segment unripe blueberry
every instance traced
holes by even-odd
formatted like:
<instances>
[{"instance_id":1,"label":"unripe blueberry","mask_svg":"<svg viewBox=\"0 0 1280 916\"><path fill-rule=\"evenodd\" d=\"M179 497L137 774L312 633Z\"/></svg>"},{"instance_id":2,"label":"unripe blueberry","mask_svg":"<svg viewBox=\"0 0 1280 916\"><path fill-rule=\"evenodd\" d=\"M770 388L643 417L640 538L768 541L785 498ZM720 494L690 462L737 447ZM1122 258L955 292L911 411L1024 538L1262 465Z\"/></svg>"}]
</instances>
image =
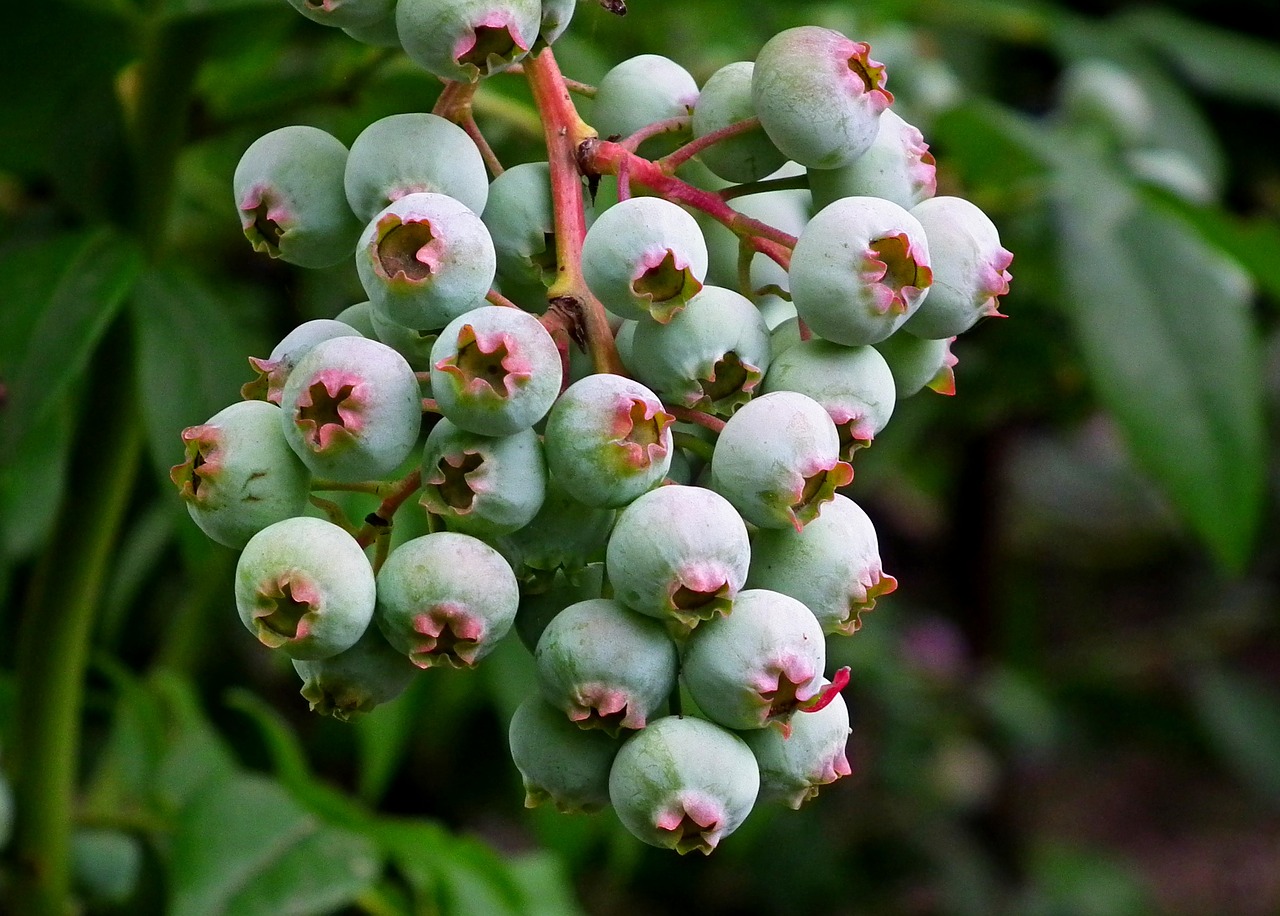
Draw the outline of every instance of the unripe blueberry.
<instances>
[{"instance_id":1,"label":"unripe blueberry","mask_svg":"<svg viewBox=\"0 0 1280 916\"><path fill-rule=\"evenodd\" d=\"M360 228L348 206L341 186L348 153L347 148L329 133L313 127L296 125L273 130L252 143L238 162L233 179L234 194L244 233L256 250L299 266L313 268L330 267L348 258Z\"/></svg>"},{"instance_id":2,"label":"unripe blueberry","mask_svg":"<svg viewBox=\"0 0 1280 916\"><path fill-rule=\"evenodd\" d=\"M710 490L695 486L667 485L645 493L621 511L606 549L606 569L616 597L635 611L661 619L670 619L687 629L716 614L729 613L733 599L744 583L750 560L750 546L745 523L727 500Z\"/></svg>"},{"instance_id":3,"label":"unripe blueberry","mask_svg":"<svg viewBox=\"0 0 1280 916\"><path fill-rule=\"evenodd\" d=\"M759 769L753 754L741 738L711 722L689 716L667 716L628 738L615 759L609 778L610 799L622 823L638 840L662 848L673 848L682 855L694 850L709 854L723 838L738 828L753 808L760 786Z\"/></svg>"},{"instance_id":4,"label":"unripe blueberry","mask_svg":"<svg viewBox=\"0 0 1280 916\"><path fill-rule=\"evenodd\" d=\"M619 601L601 598L583 601L566 608L548 622L534 651L538 682L543 697L582 728L600 728L616 735L619 729L641 729L677 685L678 649L660 622L630 610Z\"/></svg>"},{"instance_id":5,"label":"unripe blueberry","mask_svg":"<svg viewBox=\"0 0 1280 916\"><path fill-rule=\"evenodd\" d=\"M594 812L609 806L609 770L622 742L602 731L579 728L539 695L527 697L516 710L509 725L509 746L513 762L521 774L526 794L525 807L532 808L549 801L562 813Z\"/></svg>"},{"instance_id":6,"label":"unripe blueberry","mask_svg":"<svg viewBox=\"0 0 1280 916\"><path fill-rule=\"evenodd\" d=\"M341 28L368 26L393 14L395 4L395 0L289 0L289 3L305 17L323 25Z\"/></svg>"},{"instance_id":7,"label":"unripe blueberry","mask_svg":"<svg viewBox=\"0 0 1280 916\"><path fill-rule=\"evenodd\" d=\"M731 289L706 285L666 325L642 320L635 328L628 365L637 377L668 402L728 416L753 396L769 365L770 352L769 334L763 317L751 301Z\"/></svg>"},{"instance_id":8,"label":"unripe blueberry","mask_svg":"<svg viewBox=\"0 0 1280 916\"><path fill-rule=\"evenodd\" d=\"M387 641L421 669L434 666L472 667L492 650L514 623L519 597L517 582L509 564L494 548L467 534L439 532L417 537L392 550L377 575L377 606L375 619Z\"/></svg>"},{"instance_id":9,"label":"unripe blueberry","mask_svg":"<svg viewBox=\"0 0 1280 916\"><path fill-rule=\"evenodd\" d=\"M926 233L933 280L929 296L903 327L911 333L924 338L947 338L963 333L984 316L1003 317L998 308L999 298L1008 292L1011 276L1008 270L1014 255L1001 246L997 228L977 206L962 198L945 196L922 201L911 211Z\"/></svg>"},{"instance_id":10,"label":"unripe blueberry","mask_svg":"<svg viewBox=\"0 0 1280 916\"><path fill-rule=\"evenodd\" d=\"M566 491L585 504L603 507L621 507L661 482L670 465L673 447L670 425L675 418L666 412L656 395L638 382L611 374L595 374L575 382L556 401L549 414L545 430L545 450L550 473Z\"/></svg>"},{"instance_id":11,"label":"unripe blueberry","mask_svg":"<svg viewBox=\"0 0 1280 916\"><path fill-rule=\"evenodd\" d=\"M698 97L697 84L688 71L667 57L651 54L643 54L622 61L610 69L599 82L591 111L592 121L600 136L624 138L652 123L677 117L687 117L693 110ZM690 136L687 128L681 131L649 138L638 149L641 155L656 157L673 149Z\"/></svg>"},{"instance_id":12,"label":"unripe blueberry","mask_svg":"<svg viewBox=\"0 0 1280 916\"><path fill-rule=\"evenodd\" d=\"M365 230L356 251L356 269L375 310L391 321L412 328L432 329L442 327L457 316L483 305L496 272L496 257L489 234L479 217L457 200L442 194L421 192L399 198L373 218Z\"/></svg>"},{"instance_id":13,"label":"unripe blueberry","mask_svg":"<svg viewBox=\"0 0 1280 916\"><path fill-rule=\"evenodd\" d=\"M310 661L295 659L292 665L304 683L299 692L309 702L311 711L347 722L358 713L367 713L377 706L398 697L409 684L418 669L388 643L377 626L368 626L358 641L348 649L328 658Z\"/></svg>"},{"instance_id":14,"label":"unripe blueberry","mask_svg":"<svg viewBox=\"0 0 1280 916\"><path fill-rule=\"evenodd\" d=\"M423 452L422 469L423 493L420 501L427 511L444 519L449 528L487 539L512 532L530 523L542 505L545 495L547 474L540 441L532 429L524 429L505 437L489 437L467 432L442 417L428 436Z\"/></svg>"},{"instance_id":15,"label":"unripe blueberry","mask_svg":"<svg viewBox=\"0 0 1280 916\"><path fill-rule=\"evenodd\" d=\"M282 427L291 447L315 475L343 481L359 481L382 477L397 468L415 447L421 423L421 400L417 378L401 354L379 342L361 337L339 337L319 343L303 356L288 378L282 397Z\"/></svg>"},{"instance_id":16,"label":"unripe blueberry","mask_svg":"<svg viewBox=\"0 0 1280 916\"><path fill-rule=\"evenodd\" d=\"M806 189L785 189L732 198L728 205L740 213L798 237L808 222L812 209L812 196ZM717 221L706 218L703 223L709 254L708 283L737 289L740 285L739 258L741 253L739 238ZM755 290L772 285L788 291L790 282L786 269L770 258L757 252L752 255L749 271L751 297L759 307L769 300L779 300L775 295L757 295ZM794 163L788 163L766 177L770 179L800 177L804 170Z\"/></svg>"},{"instance_id":17,"label":"unripe blueberry","mask_svg":"<svg viewBox=\"0 0 1280 916\"><path fill-rule=\"evenodd\" d=\"M698 706L710 719L728 728L753 729L775 724L785 728L799 705L818 696L825 662L825 644L820 623L806 606L792 597L773 591L753 588L739 592L730 615L707 620L691 632L682 649L681 670L683 681Z\"/></svg>"},{"instance_id":18,"label":"unripe blueberry","mask_svg":"<svg viewBox=\"0 0 1280 916\"><path fill-rule=\"evenodd\" d=\"M706 244L696 220L676 204L657 197L632 197L603 211L587 231L582 250L583 275L590 289L608 309L620 317L669 321L702 287L708 264Z\"/></svg>"},{"instance_id":19,"label":"unripe blueberry","mask_svg":"<svg viewBox=\"0 0 1280 916\"><path fill-rule=\"evenodd\" d=\"M367 25L346 27L342 31L350 37L361 43L380 48L401 48L395 21L394 8L387 16Z\"/></svg>"},{"instance_id":20,"label":"unripe blueberry","mask_svg":"<svg viewBox=\"0 0 1280 916\"><path fill-rule=\"evenodd\" d=\"M402 45L409 58L441 79L472 82L501 70L524 57L532 47L539 32L542 12L540 0L398 0L396 11L397 28Z\"/></svg>"},{"instance_id":21,"label":"unripe blueberry","mask_svg":"<svg viewBox=\"0 0 1280 916\"><path fill-rule=\"evenodd\" d=\"M240 548L257 532L276 522L305 513L309 495L310 473L288 444L282 431L280 407L261 401L243 401L228 406L201 425L184 429L185 462L172 468L170 474L192 518L207 536L225 546Z\"/></svg>"},{"instance_id":22,"label":"unripe blueberry","mask_svg":"<svg viewBox=\"0 0 1280 916\"><path fill-rule=\"evenodd\" d=\"M248 362L257 371L257 378L241 386L241 396L246 399L261 399L279 406L285 382L296 364L315 345L325 340L345 336L362 336L358 330L342 321L331 319L314 319L301 324L283 338L265 359L250 357Z\"/></svg>"},{"instance_id":23,"label":"unripe blueberry","mask_svg":"<svg viewBox=\"0 0 1280 916\"><path fill-rule=\"evenodd\" d=\"M894 98L885 88L886 76L884 66L871 58L869 44L853 41L836 31L815 26L802 26L781 31L764 44L756 58L752 82L752 92L755 109L767 134L786 156L810 168L835 168L850 164L869 148L878 132L880 116Z\"/></svg>"},{"instance_id":24,"label":"unripe blueberry","mask_svg":"<svg viewBox=\"0 0 1280 916\"><path fill-rule=\"evenodd\" d=\"M873 197L846 197L832 203L814 215L797 241L790 266L790 290L799 315L815 334L833 342L851 346L874 343L884 339L905 322L924 301L932 283L931 250L924 228L912 214L892 202Z\"/></svg>"},{"instance_id":25,"label":"unripe blueberry","mask_svg":"<svg viewBox=\"0 0 1280 916\"><path fill-rule=\"evenodd\" d=\"M252 536L241 553L235 573L235 599L242 623L267 647L281 649L293 659L314 660L334 656L354 645L368 626L374 611L375 585L373 570L356 540L343 529L327 521L309 517L296 517L277 522Z\"/></svg>"},{"instance_id":26,"label":"unripe blueberry","mask_svg":"<svg viewBox=\"0 0 1280 916\"><path fill-rule=\"evenodd\" d=\"M549 411L560 390L562 368L559 352L553 339L535 316L516 309L484 305L451 321L441 332L432 351L431 387L441 410L455 425L472 432L493 436L507 435L533 426Z\"/></svg>"},{"instance_id":27,"label":"unripe blueberry","mask_svg":"<svg viewBox=\"0 0 1280 916\"><path fill-rule=\"evenodd\" d=\"M546 497L538 513L529 524L499 541L501 548L517 567L533 570L550 571L562 568L574 573L591 563L603 561L605 542L615 522L617 512L613 509L586 505L578 500L552 477L547 482Z\"/></svg>"},{"instance_id":28,"label":"unripe blueberry","mask_svg":"<svg viewBox=\"0 0 1280 916\"><path fill-rule=\"evenodd\" d=\"M743 732L741 736L752 751L760 768L761 783L759 797L762 802L779 801L795 809L818 794L820 788L852 773L846 754L846 744L850 732L848 709L842 697L837 694L832 701L819 710L794 715L790 722L790 734L785 736L777 729L762 729Z\"/></svg>"},{"instance_id":29,"label":"unripe blueberry","mask_svg":"<svg viewBox=\"0 0 1280 916\"><path fill-rule=\"evenodd\" d=\"M754 63L741 61L728 64L715 72L705 83L699 95L692 117L693 137L699 138L756 115L751 88ZM758 129L719 142L699 153L701 161L718 176L732 182L748 182L760 180L781 167L786 159L766 133Z\"/></svg>"},{"instance_id":30,"label":"unripe blueberry","mask_svg":"<svg viewBox=\"0 0 1280 916\"><path fill-rule=\"evenodd\" d=\"M869 346L847 347L815 338L790 346L774 360L764 381L763 391L792 391L804 394L821 404L836 425L841 444L840 457L849 462L857 449L870 444L891 418L896 400L895 381L887 362L877 350Z\"/></svg>"},{"instance_id":31,"label":"unripe blueberry","mask_svg":"<svg viewBox=\"0 0 1280 916\"><path fill-rule=\"evenodd\" d=\"M959 362L950 349L956 338L925 339L906 332L905 328L875 345L888 364L893 375L898 399L908 397L927 387L941 394L955 395L954 367Z\"/></svg>"},{"instance_id":32,"label":"unripe blueberry","mask_svg":"<svg viewBox=\"0 0 1280 916\"><path fill-rule=\"evenodd\" d=\"M875 528L865 511L850 499L837 494L819 516L799 531L788 529L759 530L752 543L748 586L783 593L803 603L819 621L825 633L852 635L860 626L860 613L875 607L876 599L895 590L897 580L883 572Z\"/></svg>"},{"instance_id":33,"label":"unripe blueberry","mask_svg":"<svg viewBox=\"0 0 1280 916\"><path fill-rule=\"evenodd\" d=\"M835 169L810 169L808 175L815 207L820 209L841 198L852 196L868 196L884 198L908 210L936 193L936 162L918 129L904 120L891 108L881 114L878 134L868 151L848 165Z\"/></svg>"},{"instance_id":34,"label":"unripe blueberry","mask_svg":"<svg viewBox=\"0 0 1280 916\"><path fill-rule=\"evenodd\" d=\"M727 422L717 440L711 464L711 487L729 500L748 522L765 528L794 527L798 530L817 516L823 504L832 498L836 489L852 481L852 467L839 458L839 435L832 420L823 407L811 398L795 392L781 391L758 396L738 410Z\"/></svg>"},{"instance_id":35,"label":"unripe blueberry","mask_svg":"<svg viewBox=\"0 0 1280 916\"><path fill-rule=\"evenodd\" d=\"M573 16L578 0L542 0L542 13L538 41L539 45L548 46L555 42L567 28Z\"/></svg>"},{"instance_id":36,"label":"unripe blueberry","mask_svg":"<svg viewBox=\"0 0 1280 916\"><path fill-rule=\"evenodd\" d=\"M461 127L442 117L427 113L403 113L382 118L366 126L352 144L344 173L344 190L351 208L361 220L368 221L395 201L411 193L429 192L450 196L477 215L485 208L488 192L488 177L480 152L470 137Z\"/></svg>"},{"instance_id":37,"label":"unripe blueberry","mask_svg":"<svg viewBox=\"0 0 1280 916\"><path fill-rule=\"evenodd\" d=\"M372 339L377 339L376 331L372 322L372 307L368 299L347 307L337 314L334 318L352 327L362 336Z\"/></svg>"},{"instance_id":38,"label":"unripe blueberry","mask_svg":"<svg viewBox=\"0 0 1280 916\"><path fill-rule=\"evenodd\" d=\"M482 218L490 232L497 256L498 276L506 283L513 283L518 286L544 288L550 286L556 276L556 249L549 166L548 162L529 162L512 166L493 180Z\"/></svg>"}]
</instances>

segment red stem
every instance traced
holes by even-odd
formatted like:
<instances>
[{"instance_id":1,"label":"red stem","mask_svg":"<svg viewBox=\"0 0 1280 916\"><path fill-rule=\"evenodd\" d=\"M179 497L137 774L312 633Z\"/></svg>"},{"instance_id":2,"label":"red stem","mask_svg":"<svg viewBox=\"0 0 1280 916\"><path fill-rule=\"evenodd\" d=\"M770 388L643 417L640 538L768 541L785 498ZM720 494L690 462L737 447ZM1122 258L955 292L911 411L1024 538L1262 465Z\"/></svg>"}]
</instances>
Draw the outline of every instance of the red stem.
<instances>
[{"instance_id":1,"label":"red stem","mask_svg":"<svg viewBox=\"0 0 1280 916\"><path fill-rule=\"evenodd\" d=\"M690 127L691 117L686 115L665 119L650 123L618 142L630 151L635 152L640 144L652 137L667 133L675 133Z\"/></svg>"},{"instance_id":2,"label":"red stem","mask_svg":"<svg viewBox=\"0 0 1280 916\"><path fill-rule=\"evenodd\" d=\"M680 406L666 405L665 410L679 420L695 424L718 434L725 428L725 421L704 412Z\"/></svg>"},{"instance_id":3,"label":"red stem","mask_svg":"<svg viewBox=\"0 0 1280 916\"><path fill-rule=\"evenodd\" d=\"M421 487L421 469L407 475L381 503L378 508L366 518L366 522L355 538L362 548L371 545L382 532L390 526L394 515L401 505Z\"/></svg>"},{"instance_id":4,"label":"red stem","mask_svg":"<svg viewBox=\"0 0 1280 916\"><path fill-rule=\"evenodd\" d=\"M669 173L674 173L678 167L707 148L732 137L760 128L760 123L758 117L752 117L731 124L686 143L666 156L656 161L658 167Z\"/></svg>"},{"instance_id":5,"label":"red stem","mask_svg":"<svg viewBox=\"0 0 1280 916\"><path fill-rule=\"evenodd\" d=\"M556 241L557 275L548 292L549 302L560 304L579 317L596 372L626 375L616 349L605 309L589 290L582 275L581 252L586 226L582 179L578 157L579 146L595 137L595 131L580 118L551 49L547 48L536 55L525 58L523 65L544 129L551 179Z\"/></svg>"}]
</instances>

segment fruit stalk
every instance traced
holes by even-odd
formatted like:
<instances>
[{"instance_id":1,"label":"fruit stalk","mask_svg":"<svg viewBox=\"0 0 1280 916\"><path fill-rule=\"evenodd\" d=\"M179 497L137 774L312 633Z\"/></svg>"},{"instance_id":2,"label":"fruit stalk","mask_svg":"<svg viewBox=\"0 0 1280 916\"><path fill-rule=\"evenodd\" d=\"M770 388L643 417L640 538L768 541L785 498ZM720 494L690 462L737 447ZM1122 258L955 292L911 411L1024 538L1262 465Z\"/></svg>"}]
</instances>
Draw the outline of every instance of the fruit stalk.
<instances>
[{"instance_id":1,"label":"fruit stalk","mask_svg":"<svg viewBox=\"0 0 1280 916\"><path fill-rule=\"evenodd\" d=\"M557 277L548 291L548 301L561 303L580 315L595 371L622 375L626 374L615 345L604 308L587 287L582 275L581 252L586 230L583 190L578 158L579 146L595 136L595 131L580 118L553 53L549 48L525 59L523 67L543 124L551 177L556 243Z\"/></svg>"}]
</instances>

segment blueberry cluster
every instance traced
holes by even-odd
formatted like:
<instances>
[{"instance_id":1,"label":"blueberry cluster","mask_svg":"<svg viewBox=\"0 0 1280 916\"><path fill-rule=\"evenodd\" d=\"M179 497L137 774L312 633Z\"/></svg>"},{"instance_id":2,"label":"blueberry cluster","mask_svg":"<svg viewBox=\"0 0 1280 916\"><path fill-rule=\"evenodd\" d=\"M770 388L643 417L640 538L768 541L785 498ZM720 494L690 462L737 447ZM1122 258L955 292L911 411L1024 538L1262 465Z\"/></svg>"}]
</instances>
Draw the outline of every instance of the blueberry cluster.
<instances>
[{"instance_id":1,"label":"blueberry cluster","mask_svg":"<svg viewBox=\"0 0 1280 916\"><path fill-rule=\"evenodd\" d=\"M886 426L896 401L928 385L950 391L950 340L995 309L1008 284L1010 256L982 211L961 198L935 196L934 163L919 132L892 112L883 69L864 44L827 29L804 27L781 32L751 61L725 66L701 88L674 62L648 56L623 62L601 82L593 111L598 136L638 135L615 149L623 163L696 148L701 177L632 197L619 167L617 202L601 206L576 246L564 246L552 164L533 161L489 176L474 134L436 113L397 114L369 124L350 147L312 126L282 127L250 145L236 171L233 188L245 235L258 250L307 268L352 258L367 297L334 319L304 322L254 365L241 401L182 433L186 458L171 473L195 521L213 540L240 550L234 591L241 620L262 644L291 657L313 710L345 718L396 697L422 668L477 665L513 629L533 654L539 688L512 717L509 746L532 806L546 800L565 812L612 807L629 831L652 845L709 853L763 798L797 806L848 770L845 671L827 672L826 638L853 635L863 612L897 585L882 569L873 522L847 495L854 454ZM574 3L521 0L290 0L306 15L363 39L396 44L424 68L456 86L498 73L551 43L568 22ZM608 336L587 344L618 359L618 371L594 371L571 352L592 326L565 328L563 273L574 266ZM347 490L375 498L378 508L356 524L319 492ZM713 193L776 176L808 175L807 190L769 190L743 197ZM728 269L707 212L734 233ZM729 218L704 201L735 202Z\"/></svg>"}]
</instances>

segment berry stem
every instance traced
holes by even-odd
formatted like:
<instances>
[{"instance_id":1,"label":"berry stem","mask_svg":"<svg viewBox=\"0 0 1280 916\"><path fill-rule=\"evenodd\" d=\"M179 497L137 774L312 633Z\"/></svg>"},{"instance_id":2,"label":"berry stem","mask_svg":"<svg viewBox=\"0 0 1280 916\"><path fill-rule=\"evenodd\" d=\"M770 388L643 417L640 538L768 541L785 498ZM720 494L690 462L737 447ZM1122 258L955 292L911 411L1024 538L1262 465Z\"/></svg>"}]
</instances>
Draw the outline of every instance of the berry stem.
<instances>
[{"instance_id":1,"label":"berry stem","mask_svg":"<svg viewBox=\"0 0 1280 916\"><path fill-rule=\"evenodd\" d=\"M496 290L490 289L486 295L486 299L491 305L508 308L521 309L518 305L506 297Z\"/></svg>"},{"instance_id":2,"label":"berry stem","mask_svg":"<svg viewBox=\"0 0 1280 916\"><path fill-rule=\"evenodd\" d=\"M395 485L376 510L366 517L365 524L355 536L362 548L373 544L385 533L389 536L394 515L401 505L421 488L421 469L413 471Z\"/></svg>"},{"instance_id":3,"label":"berry stem","mask_svg":"<svg viewBox=\"0 0 1280 916\"><path fill-rule=\"evenodd\" d=\"M673 444L693 454L704 461L710 461L714 452L714 445L690 433L678 430L673 432Z\"/></svg>"},{"instance_id":4,"label":"berry stem","mask_svg":"<svg viewBox=\"0 0 1280 916\"><path fill-rule=\"evenodd\" d=\"M313 494L309 498L309 502L314 506L324 512L330 522L342 528L349 533L354 534L354 528L347 516L345 510L335 502Z\"/></svg>"},{"instance_id":5,"label":"berry stem","mask_svg":"<svg viewBox=\"0 0 1280 916\"><path fill-rule=\"evenodd\" d=\"M422 398L422 412L443 415L436 400L428 398ZM423 380L430 381L430 373L415 373L421 382ZM420 377L425 375L425 379Z\"/></svg>"},{"instance_id":6,"label":"berry stem","mask_svg":"<svg viewBox=\"0 0 1280 916\"><path fill-rule=\"evenodd\" d=\"M496 178L505 171L497 156L481 131L469 107L466 114L460 125L471 138L479 150L486 165L491 175Z\"/></svg>"},{"instance_id":7,"label":"berry stem","mask_svg":"<svg viewBox=\"0 0 1280 916\"><path fill-rule=\"evenodd\" d=\"M373 495L379 494L383 485L377 481L347 482L329 480L320 478L312 479L310 487L312 491L330 492L334 491L363 493Z\"/></svg>"},{"instance_id":8,"label":"berry stem","mask_svg":"<svg viewBox=\"0 0 1280 916\"><path fill-rule=\"evenodd\" d=\"M627 137L617 142L631 152L635 152L641 143L652 137L667 133L675 133L689 128L691 123L691 116L686 115L660 120L646 125ZM670 170L674 172L674 167Z\"/></svg>"},{"instance_id":9,"label":"berry stem","mask_svg":"<svg viewBox=\"0 0 1280 916\"><path fill-rule=\"evenodd\" d=\"M609 174L618 175L624 167L630 180L638 183L670 201L699 209L720 222L759 251L777 260L779 255L778 249L794 249L796 237L732 209L719 194L695 187L667 172L656 162L644 158L627 149L620 143L588 137L578 147L578 159L582 169L588 176Z\"/></svg>"},{"instance_id":10,"label":"berry stem","mask_svg":"<svg viewBox=\"0 0 1280 916\"><path fill-rule=\"evenodd\" d=\"M548 300L580 315L588 351L597 372L625 375L625 370L618 355L604 307L589 290L582 275L581 252L586 226L583 185L577 153L582 144L595 137L595 131L580 118L551 49L547 48L536 55L526 58L523 66L543 125L551 177L556 243L557 275L548 292Z\"/></svg>"},{"instance_id":11,"label":"berry stem","mask_svg":"<svg viewBox=\"0 0 1280 916\"><path fill-rule=\"evenodd\" d=\"M718 435L725 427L725 421L704 412L676 405L667 405L664 409L678 420L698 425Z\"/></svg>"},{"instance_id":12,"label":"berry stem","mask_svg":"<svg viewBox=\"0 0 1280 916\"><path fill-rule=\"evenodd\" d=\"M674 173L678 167L704 150L719 142L761 128L758 117L752 117L731 124L686 143L669 154L656 161L656 165L668 173Z\"/></svg>"}]
</instances>

